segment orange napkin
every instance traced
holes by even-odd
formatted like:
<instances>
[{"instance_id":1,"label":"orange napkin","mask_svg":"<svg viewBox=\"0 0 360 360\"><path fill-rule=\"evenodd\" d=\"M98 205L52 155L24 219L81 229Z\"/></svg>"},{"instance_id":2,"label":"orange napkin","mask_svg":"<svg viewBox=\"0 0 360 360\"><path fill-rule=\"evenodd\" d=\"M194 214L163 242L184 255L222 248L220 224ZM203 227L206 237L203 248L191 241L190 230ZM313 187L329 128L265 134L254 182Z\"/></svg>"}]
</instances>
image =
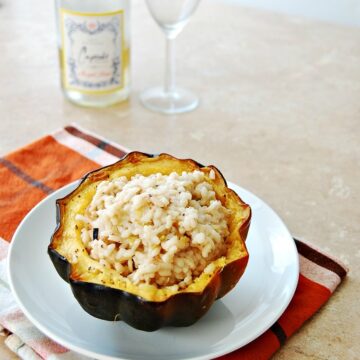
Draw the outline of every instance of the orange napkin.
<instances>
[{"instance_id":1,"label":"orange napkin","mask_svg":"<svg viewBox=\"0 0 360 360\"><path fill-rule=\"evenodd\" d=\"M74 126L68 126L4 157L0 158L0 237L10 242L16 228L27 213L42 199L55 190L81 177L86 173L102 165L106 165L115 161L126 154L128 150L105 139ZM347 274L347 268L337 260L311 245L295 239L300 259L300 276L296 292L289 306L277 322L265 333L245 347L219 358L223 360L244 359L269 359L283 343L308 319L324 305ZM68 350L45 338L31 341L21 340L20 336L18 340L26 345L42 358L50 358L55 359L54 355L68 352ZM16 316L8 313L0 315L0 324L16 335Z\"/></svg>"}]
</instances>

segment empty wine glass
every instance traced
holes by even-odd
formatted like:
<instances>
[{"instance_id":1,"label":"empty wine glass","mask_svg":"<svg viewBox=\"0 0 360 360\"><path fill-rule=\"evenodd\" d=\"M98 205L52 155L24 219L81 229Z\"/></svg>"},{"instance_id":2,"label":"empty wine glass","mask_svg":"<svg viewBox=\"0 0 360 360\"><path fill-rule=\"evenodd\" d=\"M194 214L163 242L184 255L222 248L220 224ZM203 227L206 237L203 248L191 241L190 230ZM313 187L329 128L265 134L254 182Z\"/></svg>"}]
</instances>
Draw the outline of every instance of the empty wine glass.
<instances>
[{"instance_id":1,"label":"empty wine glass","mask_svg":"<svg viewBox=\"0 0 360 360\"><path fill-rule=\"evenodd\" d=\"M176 114L194 110L198 105L199 101L197 96L190 91L177 87L175 83L175 67L174 40L184 27L201 0L146 0L149 11L154 19L163 31L166 37L166 57L165 80L164 86L147 89L141 93L140 98L144 106L152 110L168 114Z\"/></svg>"}]
</instances>

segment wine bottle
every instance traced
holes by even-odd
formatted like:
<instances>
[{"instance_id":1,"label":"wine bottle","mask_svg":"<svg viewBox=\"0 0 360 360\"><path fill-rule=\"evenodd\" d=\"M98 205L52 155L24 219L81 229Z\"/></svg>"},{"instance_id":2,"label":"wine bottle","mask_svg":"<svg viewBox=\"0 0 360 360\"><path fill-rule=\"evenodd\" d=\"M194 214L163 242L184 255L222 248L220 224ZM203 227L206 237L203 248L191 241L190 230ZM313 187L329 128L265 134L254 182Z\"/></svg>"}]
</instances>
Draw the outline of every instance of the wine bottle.
<instances>
[{"instance_id":1,"label":"wine bottle","mask_svg":"<svg viewBox=\"0 0 360 360\"><path fill-rule=\"evenodd\" d=\"M130 0L56 0L56 12L61 80L62 88L66 97L71 101L80 105L96 107L105 107L125 100L129 97L130 71Z\"/></svg>"}]
</instances>

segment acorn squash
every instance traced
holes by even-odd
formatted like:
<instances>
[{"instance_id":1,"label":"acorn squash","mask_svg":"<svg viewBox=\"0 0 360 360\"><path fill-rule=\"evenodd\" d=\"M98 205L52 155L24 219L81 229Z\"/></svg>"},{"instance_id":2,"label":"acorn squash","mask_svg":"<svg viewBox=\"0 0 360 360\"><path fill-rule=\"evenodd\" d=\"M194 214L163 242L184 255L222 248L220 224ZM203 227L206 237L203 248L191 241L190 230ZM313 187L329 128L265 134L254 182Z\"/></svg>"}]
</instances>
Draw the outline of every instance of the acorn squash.
<instances>
[{"instance_id":1,"label":"acorn squash","mask_svg":"<svg viewBox=\"0 0 360 360\"><path fill-rule=\"evenodd\" d=\"M97 318L113 321L121 320L135 328L146 331L153 331L165 326L189 326L202 317L216 300L222 297L236 285L245 270L249 257L245 243L251 219L251 208L242 201L236 193L227 187L226 181L220 172L213 166L204 166L190 159L178 159L167 154L151 155L138 152L131 152L116 163L91 172L85 176L75 190L65 197L56 201L57 209L57 226L48 249L48 253L59 275L70 284L74 296L85 311ZM230 233L226 240L226 255L213 261L213 272L209 274L204 272L194 280L192 284L182 290L177 290L152 286L139 288L114 270L103 271L98 262L90 257L82 242L80 234L81 230L75 219L76 215L83 213L91 201L98 183L104 180L109 180L122 176L129 178L136 174L149 175L155 173L169 174L174 171L178 173L200 170L206 175L206 180L212 184L217 198L230 212L228 223ZM212 169L215 173L215 180L208 175Z\"/></svg>"}]
</instances>

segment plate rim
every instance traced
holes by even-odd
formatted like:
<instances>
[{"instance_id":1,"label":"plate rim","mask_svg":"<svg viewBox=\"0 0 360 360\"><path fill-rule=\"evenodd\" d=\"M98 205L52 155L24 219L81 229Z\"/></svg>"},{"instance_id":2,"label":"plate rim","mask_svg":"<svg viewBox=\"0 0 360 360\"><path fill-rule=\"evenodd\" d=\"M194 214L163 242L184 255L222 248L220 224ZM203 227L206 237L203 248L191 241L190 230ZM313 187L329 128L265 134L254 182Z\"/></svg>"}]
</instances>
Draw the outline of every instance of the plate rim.
<instances>
[{"instance_id":1,"label":"plate rim","mask_svg":"<svg viewBox=\"0 0 360 360\"><path fill-rule=\"evenodd\" d=\"M43 199L31 209L21 221L12 237L9 248L7 258L7 273L11 292L15 299L17 304L21 310L34 326L40 330L44 335L68 349L91 358L95 357L100 360L128 360L132 357L115 357L111 355L101 354L70 343L51 331L44 325L35 318L22 302L17 292L12 275L11 262L12 255L18 233L20 232L23 225L42 204L59 192L64 191L67 189L71 189L82 180L76 180L58 189ZM221 347L219 351L197 356L186 357L185 360L205 360L210 358L216 358L228 354L245 346L256 339L267 331L282 315L292 300L296 290L299 278L299 258L294 239L282 219L269 204L250 191L228 180L227 185L236 192L239 190L261 201L279 222L289 237L291 246L295 254L297 254L295 261L292 265L295 266L295 275L292 281L292 287L287 299L268 323L260 328L251 335L243 345L236 344L225 348Z\"/></svg>"}]
</instances>

